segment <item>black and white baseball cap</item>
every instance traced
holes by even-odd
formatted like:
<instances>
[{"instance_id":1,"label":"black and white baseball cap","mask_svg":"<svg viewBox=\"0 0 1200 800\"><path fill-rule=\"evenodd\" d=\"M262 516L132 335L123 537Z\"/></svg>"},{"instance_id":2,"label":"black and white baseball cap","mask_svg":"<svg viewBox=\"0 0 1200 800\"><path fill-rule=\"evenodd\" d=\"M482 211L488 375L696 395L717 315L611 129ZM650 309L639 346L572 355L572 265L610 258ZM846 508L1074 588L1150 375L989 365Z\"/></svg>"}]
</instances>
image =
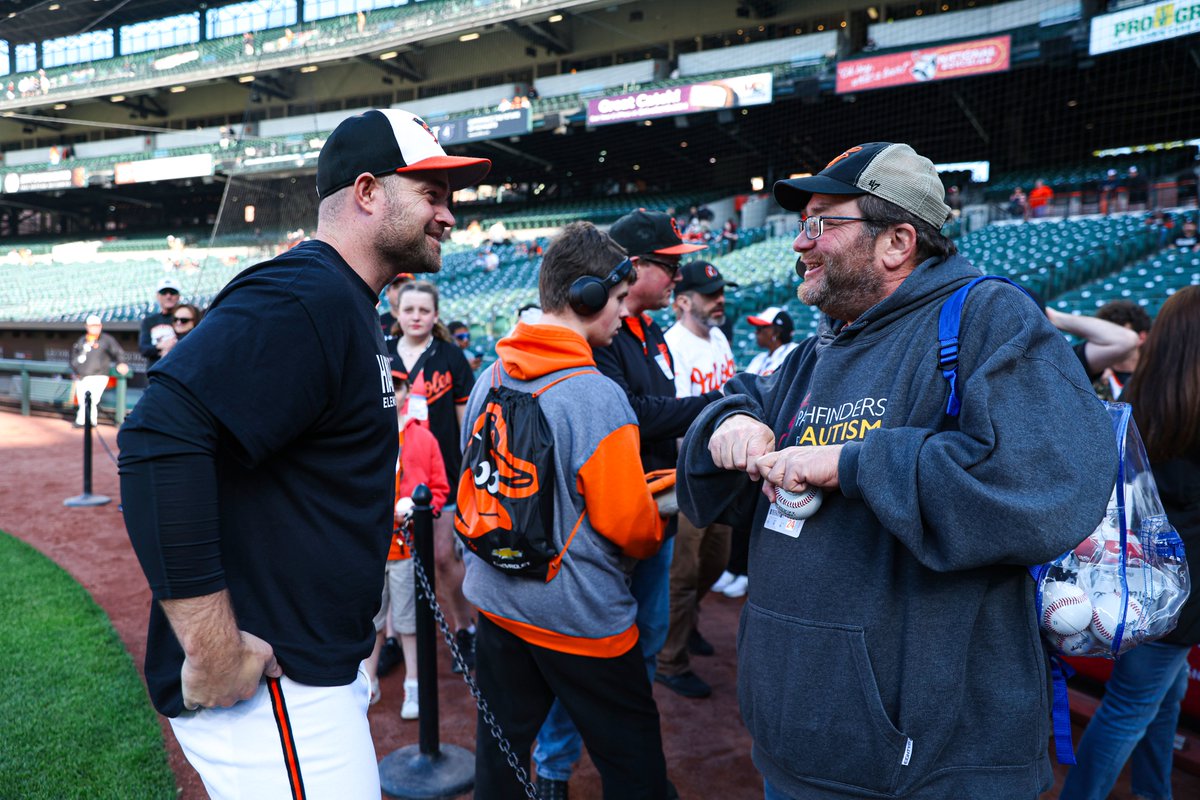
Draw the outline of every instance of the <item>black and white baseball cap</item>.
<instances>
[{"instance_id":1,"label":"black and white baseball cap","mask_svg":"<svg viewBox=\"0 0 1200 800\"><path fill-rule=\"evenodd\" d=\"M893 203L932 225L936 229L940 229L950 216L950 209L945 200L945 189L932 162L917 153L907 144L876 142L853 147L833 159L818 175L777 181L773 190L776 201L786 210L803 211L814 193L857 196L870 194Z\"/></svg>"},{"instance_id":2,"label":"black and white baseball cap","mask_svg":"<svg viewBox=\"0 0 1200 800\"><path fill-rule=\"evenodd\" d=\"M352 185L359 175L366 173L379 176L387 174L446 169L452 191L472 186L484 178L492 165L489 159L450 156L445 153L432 129L420 117L400 109L374 109L344 119L329 136L319 154L317 172L317 195L322 199L345 187Z\"/></svg>"}]
</instances>

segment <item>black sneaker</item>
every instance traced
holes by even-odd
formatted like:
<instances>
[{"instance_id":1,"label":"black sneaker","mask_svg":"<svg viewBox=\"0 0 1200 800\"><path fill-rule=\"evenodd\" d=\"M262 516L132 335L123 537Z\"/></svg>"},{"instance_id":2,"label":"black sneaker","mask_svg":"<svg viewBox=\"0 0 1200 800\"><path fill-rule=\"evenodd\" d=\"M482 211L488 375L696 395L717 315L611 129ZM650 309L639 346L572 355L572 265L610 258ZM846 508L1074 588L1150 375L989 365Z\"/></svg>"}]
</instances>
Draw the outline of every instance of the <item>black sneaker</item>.
<instances>
[{"instance_id":1,"label":"black sneaker","mask_svg":"<svg viewBox=\"0 0 1200 800\"><path fill-rule=\"evenodd\" d=\"M697 699L709 697L712 692L711 686L690 670L679 675L666 675L660 672L656 673L655 681L663 684L681 696Z\"/></svg>"},{"instance_id":2,"label":"black sneaker","mask_svg":"<svg viewBox=\"0 0 1200 800\"><path fill-rule=\"evenodd\" d=\"M714 655L715 649L711 643L706 640L698 630L694 628L689 635L687 643L687 647L690 654L707 657Z\"/></svg>"},{"instance_id":3,"label":"black sneaker","mask_svg":"<svg viewBox=\"0 0 1200 800\"><path fill-rule=\"evenodd\" d=\"M569 800L569 792L568 781L539 777L537 782L538 800Z\"/></svg>"},{"instance_id":4,"label":"black sneaker","mask_svg":"<svg viewBox=\"0 0 1200 800\"><path fill-rule=\"evenodd\" d=\"M384 677L392 671L403 662L403 653L402 649L397 641L395 637L388 637L381 648L377 665L377 677Z\"/></svg>"},{"instance_id":5,"label":"black sneaker","mask_svg":"<svg viewBox=\"0 0 1200 800\"><path fill-rule=\"evenodd\" d=\"M475 634L464 628L459 630L455 633L455 641L463 661L468 671L473 671L475 667ZM461 674L463 671L460 667L459 663L455 662L452 667L453 674Z\"/></svg>"}]
</instances>

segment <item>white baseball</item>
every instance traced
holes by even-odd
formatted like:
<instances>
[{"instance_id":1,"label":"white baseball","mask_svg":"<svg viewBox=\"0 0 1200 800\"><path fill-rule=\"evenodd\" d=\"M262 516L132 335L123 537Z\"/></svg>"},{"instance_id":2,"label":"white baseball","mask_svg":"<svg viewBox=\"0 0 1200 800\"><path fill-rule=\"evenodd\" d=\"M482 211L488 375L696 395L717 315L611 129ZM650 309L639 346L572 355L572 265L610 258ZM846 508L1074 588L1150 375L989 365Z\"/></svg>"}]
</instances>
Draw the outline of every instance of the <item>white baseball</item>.
<instances>
[{"instance_id":1,"label":"white baseball","mask_svg":"<svg viewBox=\"0 0 1200 800\"><path fill-rule=\"evenodd\" d=\"M1090 630L1105 646L1111 647L1121 618L1121 596L1115 592L1095 596L1092 603L1093 609ZM1122 641L1122 650L1136 642L1135 636L1144 626L1144 614L1141 604L1131 596L1127 602L1125 612L1125 625Z\"/></svg>"},{"instance_id":2,"label":"white baseball","mask_svg":"<svg viewBox=\"0 0 1200 800\"><path fill-rule=\"evenodd\" d=\"M1054 634L1050 635L1051 642L1058 651L1067 656L1081 656L1086 654L1091 650L1094 639L1087 630L1081 632L1069 634Z\"/></svg>"},{"instance_id":3,"label":"white baseball","mask_svg":"<svg viewBox=\"0 0 1200 800\"><path fill-rule=\"evenodd\" d=\"M1043 629L1051 633L1064 635L1075 634L1087 629L1091 623L1093 614L1092 605L1086 594L1075 585L1061 581L1046 581L1042 591L1042 609L1040 622Z\"/></svg>"},{"instance_id":4,"label":"white baseball","mask_svg":"<svg viewBox=\"0 0 1200 800\"><path fill-rule=\"evenodd\" d=\"M801 492L791 492L776 486L775 495L775 502L781 513L790 518L799 520L809 518L821 507L823 499L823 491L815 487L811 487Z\"/></svg>"}]
</instances>

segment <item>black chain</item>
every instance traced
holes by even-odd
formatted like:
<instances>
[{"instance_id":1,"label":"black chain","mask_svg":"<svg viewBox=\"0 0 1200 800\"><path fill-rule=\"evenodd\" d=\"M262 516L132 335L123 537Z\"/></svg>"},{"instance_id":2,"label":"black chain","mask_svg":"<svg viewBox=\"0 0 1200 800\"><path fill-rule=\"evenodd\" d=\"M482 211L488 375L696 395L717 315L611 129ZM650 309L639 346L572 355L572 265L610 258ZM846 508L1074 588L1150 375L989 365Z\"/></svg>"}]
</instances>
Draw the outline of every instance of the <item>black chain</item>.
<instances>
[{"instance_id":1,"label":"black chain","mask_svg":"<svg viewBox=\"0 0 1200 800\"><path fill-rule=\"evenodd\" d=\"M402 526L401 531L412 557L415 574L428 601L444 640L450 649L453 662L458 668L475 702L483 720L525 792L529 800L537 800L537 790L525 769L521 764L487 704L459 649L454 636L434 595L425 572L416 552L412 538L410 517Z\"/></svg>"}]
</instances>

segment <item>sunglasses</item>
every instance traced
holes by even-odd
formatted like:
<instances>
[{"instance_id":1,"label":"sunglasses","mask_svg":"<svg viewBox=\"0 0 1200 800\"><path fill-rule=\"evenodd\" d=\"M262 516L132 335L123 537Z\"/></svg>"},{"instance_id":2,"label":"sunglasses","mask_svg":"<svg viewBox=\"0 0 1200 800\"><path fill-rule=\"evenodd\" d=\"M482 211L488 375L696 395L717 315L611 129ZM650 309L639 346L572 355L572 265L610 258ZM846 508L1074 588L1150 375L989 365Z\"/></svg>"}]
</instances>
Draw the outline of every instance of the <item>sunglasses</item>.
<instances>
[{"instance_id":1,"label":"sunglasses","mask_svg":"<svg viewBox=\"0 0 1200 800\"><path fill-rule=\"evenodd\" d=\"M456 333L452 336L456 339L465 341L470 339L470 334L465 332L461 333Z\"/></svg>"},{"instance_id":2,"label":"sunglasses","mask_svg":"<svg viewBox=\"0 0 1200 800\"><path fill-rule=\"evenodd\" d=\"M190 317L179 317L177 316L173 318L173 324L186 323L194 323L196 318Z\"/></svg>"},{"instance_id":3,"label":"sunglasses","mask_svg":"<svg viewBox=\"0 0 1200 800\"><path fill-rule=\"evenodd\" d=\"M645 256L640 256L638 261L645 261L656 265L664 269L672 279L678 275L681 267L681 263L672 263Z\"/></svg>"}]
</instances>

